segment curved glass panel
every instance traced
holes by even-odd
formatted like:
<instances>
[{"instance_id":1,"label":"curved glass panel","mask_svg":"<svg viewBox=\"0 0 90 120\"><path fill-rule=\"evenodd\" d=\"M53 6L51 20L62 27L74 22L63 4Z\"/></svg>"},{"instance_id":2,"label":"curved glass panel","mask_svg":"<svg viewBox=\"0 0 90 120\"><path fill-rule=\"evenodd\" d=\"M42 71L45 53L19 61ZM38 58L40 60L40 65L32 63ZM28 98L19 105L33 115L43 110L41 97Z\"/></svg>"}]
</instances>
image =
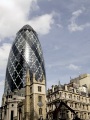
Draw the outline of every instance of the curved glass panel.
<instances>
[{"instance_id":1,"label":"curved glass panel","mask_svg":"<svg viewBox=\"0 0 90 120\"><path fill-rule=\"evenodd\" d=\"M30 70L30 75L31 77L33 73L35 73L35 77L37 81L40 80L42 80L43 74L45 77L45 73L44 62L43 55L42 51L41 46L36 33L31 27L32 26L26 25L17 33L17 35L11 49L9 56L6 72L5 87L5 88L4 92L6 93L12 91L16 90L14 89L18 89L18 90L24 87L25 85L25 81L26 69L29 68Z\"/></svg>"}]
</instances>

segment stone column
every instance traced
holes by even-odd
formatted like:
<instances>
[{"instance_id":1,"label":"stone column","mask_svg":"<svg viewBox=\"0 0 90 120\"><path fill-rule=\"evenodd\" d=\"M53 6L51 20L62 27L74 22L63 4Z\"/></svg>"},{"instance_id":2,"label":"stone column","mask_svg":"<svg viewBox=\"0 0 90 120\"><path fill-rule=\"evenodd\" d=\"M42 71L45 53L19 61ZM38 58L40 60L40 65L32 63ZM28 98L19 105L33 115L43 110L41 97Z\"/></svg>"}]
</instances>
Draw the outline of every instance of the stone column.
<instances>
[{"instance_id":1,"label":"stone column","mask_svg":"<svg viewBox=\"0 0 90 120\"><path fill-rule=\"evenodd\" d=\"M75 108L75 103L73 103L73 108Z\"/></svg>"},{"instance_id":2,"label":"stone column","mask_svg":"<svg viewBox=\"0 0 90 120\"><path fill-rule=\"evenodd\" d=\"M86 120L90 119L89 118L88 115L88 111L86 114Z\"/></svg>"},{"instance_id":3,"label":"stone column","mask_svg":"<svg viewBox=\"0 0 90 120\"><path fill-rule=\"evenodd\" d=\"M83 119L85 120L85 114L83 112Z\"/></svg>"},{"instance_id":4,"label":"stone column","mask_svg":"<svg viewBox=\"0 0 90 120\"><path fill-rule=\"evenodd\" d=\"M78 112L78 116L80 119L80 112Z\"/></svg>"},{"instance_id":5,"label":"stone column","mask_svg":"<svg viewBox=\"0 0 90 120\"><path fill-rule=\"evenodd\" d=\"M7 120L9 120L9 109L7 105L7 113L6 111L7 116Z\"/></svg>"},{"instance_id":6,"label":"stone column","mask_svg":"<svg viewBox=\"0 0 90 120\"><path fill-rule=\"evenodd\" d=\"M69 119L71 119L71 111L68 112Z\"/></svg>"}]
</instances>

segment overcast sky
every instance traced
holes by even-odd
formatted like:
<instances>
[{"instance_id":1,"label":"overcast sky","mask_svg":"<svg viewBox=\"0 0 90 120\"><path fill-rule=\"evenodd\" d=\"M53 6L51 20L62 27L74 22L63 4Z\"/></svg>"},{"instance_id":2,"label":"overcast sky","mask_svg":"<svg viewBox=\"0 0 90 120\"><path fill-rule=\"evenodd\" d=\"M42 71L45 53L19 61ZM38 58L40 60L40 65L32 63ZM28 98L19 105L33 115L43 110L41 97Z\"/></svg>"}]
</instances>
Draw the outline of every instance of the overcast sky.
<instances>
[{"instance_id":1,"label":"overcast sky","mask_svg":"<svg viewBox=\"0 0 90 120\"><path fill-rule=\"evenodd\" d=\"M90 73L90 0L7 0L0 0L0 99L3 93L5 76L7 62L10 49L13 42L16 34L20 28L26 24L30 24L33 28L38 34L39 39L41 43L44 57L45 61L46 71L47 83L47 87L49 87L53 84L58 84L58 80L62 84L67 83L71 80L69 79L72 78L79 76L81 74L86 73Z\"/></svg>"}]
</instances>

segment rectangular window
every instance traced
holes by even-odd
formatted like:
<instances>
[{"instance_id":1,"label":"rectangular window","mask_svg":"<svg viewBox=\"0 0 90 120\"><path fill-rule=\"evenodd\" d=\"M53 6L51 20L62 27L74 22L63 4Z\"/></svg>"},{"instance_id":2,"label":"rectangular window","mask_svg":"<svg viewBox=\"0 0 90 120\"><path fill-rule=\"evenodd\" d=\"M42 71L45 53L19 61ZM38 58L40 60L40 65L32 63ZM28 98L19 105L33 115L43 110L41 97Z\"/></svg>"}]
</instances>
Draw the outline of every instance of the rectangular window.
<instances>
[{"instance_id":1,"label":"rectangular window","mask_svg":"<svg viewBox=\"0 0 90 120\"><path fill-rule=\"evenodd\" d=\"M41 86L38 86L38 91L41 92Z\"/></svg>"},{"instance_id":2,"label":"rectangular window","mask_svg":"<svg viewBox=\"0 0 90 120\"><path fill-rule=\"evenodd\" d=\"M30 87L30 93L32 93L32 87Z\"/></svg>"},{"instance_id":3,"label":"rectangular window","mask_svg":"<svg viewBox=\"0 0 90 120\"><path fill-rule=\"evenodd\" d=\"M42 96L38 96L38 102L42 102Z\"/></svg>"}]
</instances>

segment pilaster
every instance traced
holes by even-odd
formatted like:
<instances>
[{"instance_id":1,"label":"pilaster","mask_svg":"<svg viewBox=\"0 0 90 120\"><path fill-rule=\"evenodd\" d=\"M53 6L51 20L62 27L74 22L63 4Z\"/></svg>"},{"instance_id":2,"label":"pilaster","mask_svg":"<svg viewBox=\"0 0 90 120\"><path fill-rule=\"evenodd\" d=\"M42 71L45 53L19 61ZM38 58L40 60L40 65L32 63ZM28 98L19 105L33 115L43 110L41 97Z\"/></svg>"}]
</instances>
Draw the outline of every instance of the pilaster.
<instances>
[{"instance_id":1,"label":"pilaster","mask_svg":"<svg viewBox=\"0 0 90 120\"><path fill-rule=\"evenodd\" d=\"M26 75L26 79L25 92L25 120L30 120L30 77L29 70L28 68Z\"/></svg>"}]
</instances>

